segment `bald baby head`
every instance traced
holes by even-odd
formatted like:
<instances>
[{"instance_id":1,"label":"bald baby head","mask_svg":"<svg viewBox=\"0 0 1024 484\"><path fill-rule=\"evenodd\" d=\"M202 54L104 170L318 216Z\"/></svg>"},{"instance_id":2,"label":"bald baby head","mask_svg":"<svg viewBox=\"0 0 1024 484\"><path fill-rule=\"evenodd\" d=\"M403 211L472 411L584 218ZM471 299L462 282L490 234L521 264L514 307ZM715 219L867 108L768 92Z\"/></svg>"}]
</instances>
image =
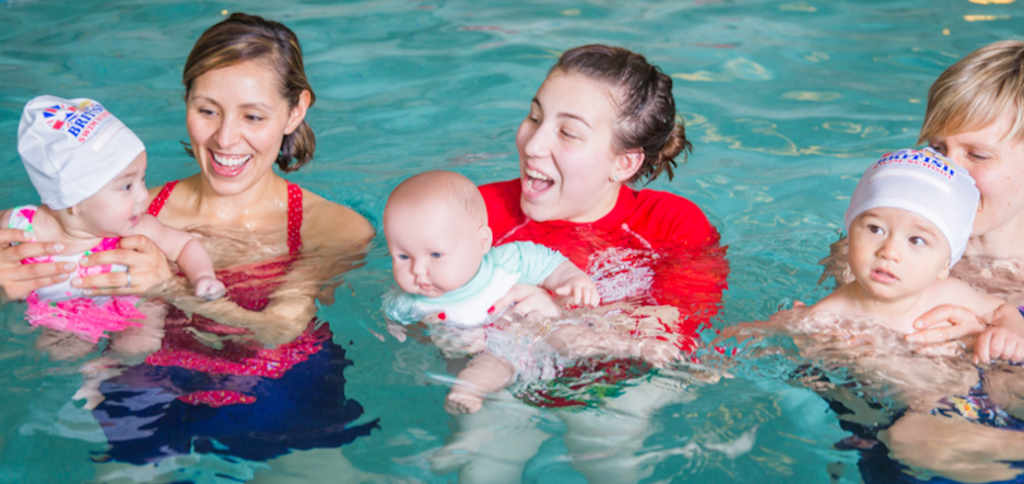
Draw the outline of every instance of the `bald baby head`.
<instances>
[{"instance_id":1,"label":"bald baby head","mask_svg":"<svg viewBox=\"0 0 1024 484\"><path fill-rule=\"evenodd\" d=\"M397 210L444 210L455 222L467 224L466 228L474 230L487 225L487 212L484 200L475 184L463 175L448 171L430 171L412 176L398 185L389 196L384 213L385 220Z\"/></svg>"}]
</instances>

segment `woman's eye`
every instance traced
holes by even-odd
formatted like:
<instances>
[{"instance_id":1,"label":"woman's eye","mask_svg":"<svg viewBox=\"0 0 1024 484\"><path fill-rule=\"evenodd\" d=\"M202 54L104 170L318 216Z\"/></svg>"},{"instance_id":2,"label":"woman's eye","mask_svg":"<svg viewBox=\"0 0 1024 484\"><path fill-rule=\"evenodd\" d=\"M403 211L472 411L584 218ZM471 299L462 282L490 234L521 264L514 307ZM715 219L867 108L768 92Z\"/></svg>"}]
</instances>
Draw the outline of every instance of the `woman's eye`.
<instances>
[{"instance_id":1,"label":"woman's eye","mask_svg":"<svg viewBox=\"0 0 1024 484\"><path fill-rule=\"evenodd\" d=\"M395 256L395 257L400 260L408 260L409 258L407 255L403 254L399 254Z\"/></svg>"},{"instance_id":2,"label":"woman's eye","mask_svg":"<svg viewBox=\"0 0 1024 484\"><path fill-rule=\"evenodd\" d=\"M876 225L868 224L867 229L873 234L880 234L884 233L884 230L880 227Z\"/></svg>"},{"instance_id":3,"label":"woman's eye","mask_svg":"<svg viewBox=\"0 0 1024 484\"><path fill-rule=\"evenodd\" d=\"M250 121L256 122L260 121L264 118L263 117L256 115L246 115L246 119Z\"/></svg>"},{"instance_id":4,"label":"woman's eye","mask_svg":"<svg viewBox=\"0 0 1024 484\"><path fill-rule=\"evenodd\" d=\"M927 241L925 239L921 237L914 236L909 238L909 240L912 245L919 246L925 246L927 245Z\"/></svg>"},{"instance_id":5,"label":"woman's eye","mask_svg":"<svg viewBox=\"0 0 1024 484\"><path fill-rule=\"evenodd\" d=\"M540 119L538 116L530 115L527 118L529 121L535 123L535 124L539 124L540 123Z\"/></svg>"},{"instance_id":6,"label":"woman's eye","mask_svg":"<svg viewBox=\"0 0 1024 484\"><path fill-rule=\"evenodd\" d=\"M201 108L198 111L202 114L208 116L212 116L216 114L215 111L209 109Z\"/></svg>"},{"instance_id":7,"label":"woman's eye","mask_svg":"<svg viewBox=\"0 0 1024 484\"><path fill-rule=\"evenodd\" d=\"M569 139L576 139L578 138L574 135L564 130L561 130L561 134L565 137Z\"/></svg>"},{"instance_id":8,"label":"woman's eye","mask_svg":"<svg viewBox=\"0 0 1024 484\"><path fill-rule=\"evenodd\" d=\"M437 259L442 257L442 254L438 252L434 252L430 253L430 255L431 257Z\"/></svg>"}]
</instances>

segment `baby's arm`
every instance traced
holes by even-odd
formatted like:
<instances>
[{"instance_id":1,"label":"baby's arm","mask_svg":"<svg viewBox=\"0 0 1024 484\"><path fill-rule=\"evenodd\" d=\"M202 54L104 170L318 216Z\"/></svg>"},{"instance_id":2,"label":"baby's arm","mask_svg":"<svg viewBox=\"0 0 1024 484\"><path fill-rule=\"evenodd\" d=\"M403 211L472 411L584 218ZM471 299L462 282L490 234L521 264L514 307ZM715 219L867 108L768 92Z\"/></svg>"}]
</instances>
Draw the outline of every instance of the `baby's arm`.
<instances>
[{"instance_id":1,"label":"baby's arm","mask_svg":"<svg viewBox=\"0 0 1024 484\"><path fill-rule=\"evenodd\" d=\"M555 269L539 286L562 296L572 296L575 303L588 305L596 307L600 304L600 298L596 286L587 274L570 261L566 260Z\"/></svg>"},{"instance_id":2,"label":"baby's arm","mask_svg":"<svg viewBox=\"0 0 1024 484\"><path fill-rule=\"evenodd\" d=\"M579 358L587 358L601 356L624 357L639 357L660 368L680 358L680 350L670 342L651 337L638 338L609 331L596 332L587 326L576 324L566 324L558 327L547 336L545 341L564 356Z\"/></svg>"},{"instance_id":3,"label":"baby's arm","mask_svg":"<svg viewBox=\"0 0 1024 484\"><path fill-rule=\"evenodd\" d=\"M136 233L144 235L153 241L169 259L175 261L184 274L194 283L196 291L196 296L209 300L214 300L223 296L225 292L225 286L216 279L212 262L208 253L199 241L189 233L165 225L149 214L143 214L136 228Z\"/></svg>"},{"instance_id":4,"label":"baby's arm","mask_svg":"<svg viewBox=\"0 0 1024 484\"><path fill-rule=\"evenodd\" d=\"M458 375L458 381L446 398L444 408L449 414L476 413L482 408L484 395L504 389L511 383L516 373L514 366L506 359L489 352L485 352L473 358Z\"/></svg>"}]
</instances>

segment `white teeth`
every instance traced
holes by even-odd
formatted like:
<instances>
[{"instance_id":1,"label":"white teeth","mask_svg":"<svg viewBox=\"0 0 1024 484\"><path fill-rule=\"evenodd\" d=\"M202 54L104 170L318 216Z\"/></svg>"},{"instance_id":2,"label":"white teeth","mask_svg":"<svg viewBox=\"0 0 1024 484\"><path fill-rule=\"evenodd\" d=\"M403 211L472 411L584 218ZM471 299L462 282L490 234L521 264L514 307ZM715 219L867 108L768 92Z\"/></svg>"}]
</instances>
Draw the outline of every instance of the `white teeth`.
<instances>
[{"instance_id":1,"label":"white teeth","mask_svg":"<svg viewBox=\"0 0 1024 484\"><path fill-rule=\"evenodd\" d=\"M248 161L251 157L251 155L237 156L220 156L213 153L213 157L217 163L226 166L232 166L230 167L238 166Z\"/></svg>"},{"instance_id":2,"label":"white teeth","mask_svg":"<svg viewBox=\"0 0 1024 484\"><path fill-rule=\"evenodd\" d=\"M526 174L531 178L547 181L553 181L552 179L546 176L539 172L530 169L526 169Z\"/></svg>"}]
</instances>

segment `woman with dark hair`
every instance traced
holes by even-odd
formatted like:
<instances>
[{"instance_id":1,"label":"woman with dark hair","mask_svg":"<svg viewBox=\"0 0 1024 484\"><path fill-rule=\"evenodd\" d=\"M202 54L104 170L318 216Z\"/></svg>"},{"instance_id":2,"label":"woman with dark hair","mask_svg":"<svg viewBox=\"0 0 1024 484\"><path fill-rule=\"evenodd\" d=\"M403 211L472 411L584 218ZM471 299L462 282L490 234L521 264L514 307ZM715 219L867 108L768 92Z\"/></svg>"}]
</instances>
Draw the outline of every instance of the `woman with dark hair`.
<instances>
[{"instance_id":1,"label":"woman with dark hair","mask_svg":"<svg viewBox=\"0 0 1024 484\"><path fill-rule=\"evenodd\" d=\"M237 12L203 33L188 58L183 74L189 142L185 150L196 159L201 173L152 190L149 212L167 225L193 230L210 250L230 301L201 303L194 298L178 296L165 261L149 252L128 249L90 257L86 264L108 264L115 258L130 268L118 278L90 278L79 285L115 288L94 290L92 294L122 294L143 292L170 277L172 289L160 292L175 305L167 316L162 345L139 366L100 370L116 376L98 386L105 400L89 402L109 441L112 460L140 465L190 453L227 455L260 462L298 450L334 449L372 431L377 422L350 426L363 412L361 405L345 398L343 369L349 365L344 349L334 343L328 326L315 319L317 297L330 301L333 279L361 258L374 232L368 221L353 211L308 192L273 172L274 164L283 172L292 172L312 160L316 140L304 117L316 99L304 73L301 48L294 33L282 24Z\"/></svg>"},{"instance_id":2,"label":"woman with dark hair","mask_svg":"<svg viewBox=\"0 0 1024 484\"><path fill-rule=\"evenodd\" d=\"M719 306L728 270L718 233L695 203L673 194L652 190L636 190L629 185L650 181L665 173L671 180L678 156L692 148L676 112L671 79L642 56L625 49L600 45L589 45L566 50L538 90L516 136L521 178L482 186L495 245L517 241L531 241L559 251L589 273L597 285L603 302L639 320L656 317L682 350L691 350L699 343L697 331L707 326ZM587 362L565 370L555 381L567 382L563 388L545 387L518 396L534 405L571 408L557 412L569 429L563 438L573 458L571 464L591 482L636 482L649 474L655 461L637 454L653 430L647 421L655 410L686 397L681 383L644 374L650 368L634 360L609 362ZM524 406L513 412L511 405L485 407L479 414L460 416L460 432L434 461L436 471L449 472L458 469L462 482L518 482L526 462L548 436L528 423L534 413ZM522 285L495 307L539 295ZM504 435L491 437L499 445L481 444L481 433L500 432ZM581 380L594 378L593 391L581 391ZM598 408L579 411L584 405ZM499 431L493 421L502 421Z\"/></svg>"}]
</instances>

